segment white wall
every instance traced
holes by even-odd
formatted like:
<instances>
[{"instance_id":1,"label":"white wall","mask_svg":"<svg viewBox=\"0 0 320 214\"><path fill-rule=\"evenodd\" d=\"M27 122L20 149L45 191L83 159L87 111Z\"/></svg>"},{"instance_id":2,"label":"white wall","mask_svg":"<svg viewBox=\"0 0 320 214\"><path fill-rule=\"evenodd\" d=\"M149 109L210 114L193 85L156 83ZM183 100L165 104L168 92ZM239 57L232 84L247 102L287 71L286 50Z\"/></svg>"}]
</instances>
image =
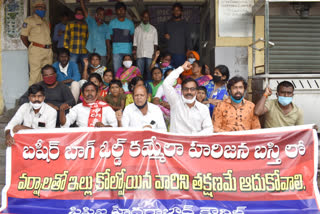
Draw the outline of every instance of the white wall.
<instances>
[{"instance_id":1,"label":"white wall","mask_svg":"<svg viewBox=\"0 0 320 214\"><path fill-rule=\"evenodd\" d=\"M16 100L27 90L28 86L28 81L29 77L28 72L28 58L26 50L21 50L19 51L2 51L2 90L5 107L6 110L8 110L15 107Z\"/></svg>"}]
</instances>

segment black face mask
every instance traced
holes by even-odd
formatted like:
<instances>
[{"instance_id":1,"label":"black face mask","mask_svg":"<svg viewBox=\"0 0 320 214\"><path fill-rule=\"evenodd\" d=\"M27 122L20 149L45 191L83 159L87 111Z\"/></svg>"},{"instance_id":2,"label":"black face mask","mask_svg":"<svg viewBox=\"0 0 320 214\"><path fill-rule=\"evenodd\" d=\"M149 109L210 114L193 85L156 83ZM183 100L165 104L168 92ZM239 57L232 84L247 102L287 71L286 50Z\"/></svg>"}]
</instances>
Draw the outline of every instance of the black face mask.
<instances>
[{"instance_id":1,"label":"black face mask","mask_svg":"<svg viewBox=\"0 0 320 214\"><path fill-rule=\"evenodd\" d=\"M135 104L135 106L139 109L143 109L147 104L147 100L143 105L139 106Z\"/></svg>"},{"instance_id":2,"label":"black face mask","mask_svg":"<svg viewBox=\"0 0 320 214\"><path fill-rule=\"evenodd\" d=\"M221 81L221 76L213 75L212 78L213 82L216 83Z\"/></svg>"},{"instance_id":3,"label":"black face mask","mask_svg":"<svg viewBox=\"0 0 320 214\"><path fill-rule=\"evenodd\" d=\"M177 16L173 15L173 16L175 19L179 19L183 16L181 15Z\"/></svg>"}]
</instances>

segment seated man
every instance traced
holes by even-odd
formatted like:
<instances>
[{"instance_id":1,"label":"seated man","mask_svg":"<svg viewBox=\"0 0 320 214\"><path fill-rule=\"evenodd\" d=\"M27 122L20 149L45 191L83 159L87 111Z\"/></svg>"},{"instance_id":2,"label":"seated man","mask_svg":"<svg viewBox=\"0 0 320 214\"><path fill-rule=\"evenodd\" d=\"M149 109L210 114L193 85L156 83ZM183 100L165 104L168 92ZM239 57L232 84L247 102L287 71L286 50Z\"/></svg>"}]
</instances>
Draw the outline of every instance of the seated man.
<instances>
[{"instance_id":1,"label":"seated man","mask_svg":"<svg viewBox=\"0 0 320 214\"><path fill-rule=\"evenodd\" d=\"M277 99L267 100L267 99L272 93L271 89L268 86L265 90L265 92L261 98L257 103L253 112L258 116L264 115L264 128L269 128L278 127L299 125L303 125L303 114L302 110L298 108L295 104L292 103L292 99L294 94L294 86L289 81L283 81L277 85Z\"/></svg>"},{"instance_id":2,"label":"seated man","mask_svg":"<svg viewBox=\"0 0 320 214\"><path fill-rule=\"evenodd\" d=\"M224 100L217 105L214 110L213 117L214 132L220 132L239 131L244 130L259 129L261 128L260 123L258 117L254 113L254 109L255 105L251 102L244 99L244 95L247 88L247 83L241 76L236 76L229 80L227 87L230 97Z\"/></svg>"},{"instance_id":3,"label":"seated man","mask_svg":"<svg viewBox=\"0 0 320 214\"><path fill-rule=\"evenodd\" d=\"M58 111L61 104L66 103L71 106L75 106L75 100L69 88L69 87L62 83L57 81L57 76L56 71L54 67L50 65L45 65L41 70L43 81L36 83L44 87L46 96L45 98L45 102L52 107ZM20 104L22 104L28 102L28 96L27 91L20 99Z\"/></svg>"},{"instance_id":4,"label":"seated man","mask_svg":"<svg viewBox=\"0 0 320 214\"><path fill-rule=\"evenodd\" d=\"M66 103L70 106L74 106L75 104L75 100L69 88L69 87L62 83L57 81L57 76L56 71L53 66L49 65L45 65L41 70L43 81L42 81L38 83L37 84L42 86L45 90L45 92L46 96L44 101L49 105L56 110L57 110L58 115L59 113L59 108L61 104ZM26 92L20 99L20 106L24 103L28 102L28 93ZM59 115L57 117L56 126L58 127L60 126L59 119Z\"/></svg>"},{"instance_id":5,"label":"seated man","mask_svg":"<svg viewBox=\"0 0 320 214\"><path fill-rule=\"evenodd\" d=\"M74 62L70 61L70 52L69 50L65 48L60 48L62 49L58 49L58 61L56 62L52 65L55 69L57 74L57 81L66 84L70 88L72 93L75 100L75 102L77 102L80 94L80 86L79 81L81 77L80 73L79 72L78 65Z\"/></svg>"},{"instance_id":6,"label":"seated man","mask_svg":"<svg viewBox=\"0 0 320 214\"><path fill-rule=\"evenodd\" d=\"M197 90L198 84L194 79L188 78L182 81L182 95L178 95L173 85L178 78L181 73L192 68L191 62L186 61L183 65L172 71L166 78L163 83L163 89L167 100L170 105L170 111L171 115L170 120L170 132L180 133L185 134L209 134L213 133L213 128L211 119L208 107L201 103L196 100Z\"/></svg>"},{"instance_id":7,"label":"seated man","mask_svg":"<svg viewBox=\"0 0 320 214\"><path fill-rule=\"evenodd\" d=\"M11 146L14 142L13 135L20 130L24 129L45 128L55 128L56 124L57 113L54 109L44 102L45 98L45 89L40 85L33 84L35 85L30 86L28 90L28 98L29 102L22 105L10 121L5 128L6 144L7 146Z\"/></svg>"},{"instance_id":8,"label":"seated man","mask_svg":"<svg viewBox=\"0 0 320 214\"><path fill-rule=\"evenodd\" d=\"M147 90L145 86L136 86L133 91L133 97L134 103L130 104L125 108L123 113L122 120L119 119L119 125L122 121L122 127L145 128L152 128L150 129L166 132L167 130L161 109L157 106L147 101L148 95Z\"/></svg>"},{"instance_id":9,"label":"seated man","mask_svg":"<svg viewBox=\"0 0 320 214\"><path fill-rule=\"evenodd\" d=\"M78 104L70 109L69 113L65 116L65 111L71 107L67 104L62 104L60 107L60 119L61 127L65 128L71 126L75 121L78 127L117 127L117 121L115 113L110 106L106 103L102 101L97 100L98 96L98 87L94 83L90 82L86 82L82 87L81 91L84 99L83 103Z\"/></svg>"}]
</instances>

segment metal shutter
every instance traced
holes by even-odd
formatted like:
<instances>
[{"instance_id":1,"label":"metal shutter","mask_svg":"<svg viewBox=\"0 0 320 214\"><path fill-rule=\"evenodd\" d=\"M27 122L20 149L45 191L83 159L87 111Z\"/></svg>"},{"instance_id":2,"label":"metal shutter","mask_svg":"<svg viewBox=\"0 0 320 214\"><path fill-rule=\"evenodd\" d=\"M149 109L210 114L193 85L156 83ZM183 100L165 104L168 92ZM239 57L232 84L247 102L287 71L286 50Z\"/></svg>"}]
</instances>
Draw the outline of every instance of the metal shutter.
<instances>
[{"instance_id":1,"label":"metal shutter","mask_svg":"<svg viewBox=\"0 0 320 214\"><path fill-rule=\"evenodd\" d=\"M269 63L269 69L270 73L301 73L299 74L308 73L320 73L320 16L309 16L308 18L302 19L297 16L270 16L270 41L275 43L274 47L270 48Z\"/></svg>"}]
</instances>

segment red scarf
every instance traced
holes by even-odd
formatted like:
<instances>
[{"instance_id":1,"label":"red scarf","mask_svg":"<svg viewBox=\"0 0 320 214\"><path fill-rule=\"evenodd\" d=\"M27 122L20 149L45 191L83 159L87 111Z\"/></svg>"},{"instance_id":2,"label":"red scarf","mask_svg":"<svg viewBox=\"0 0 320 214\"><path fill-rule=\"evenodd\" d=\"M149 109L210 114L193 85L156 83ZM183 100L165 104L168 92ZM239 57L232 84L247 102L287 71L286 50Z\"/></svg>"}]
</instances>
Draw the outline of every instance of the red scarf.
<instances>
[{"instance_id":1,"label":"red scarf","mask_svg":"<svg viewBox=\"0 0 320 214\"><path fill-rule=\"evenodd\" d=\"M88 120L88 127L94 127L97 122L102 122L102 108L105 107L110 106L107 103L102 101L97 100L93 103L91 103L89 104L84 101L83 102L83 106L91 108L90 109L89 117Z\"/></svg>"}]
</instances>

